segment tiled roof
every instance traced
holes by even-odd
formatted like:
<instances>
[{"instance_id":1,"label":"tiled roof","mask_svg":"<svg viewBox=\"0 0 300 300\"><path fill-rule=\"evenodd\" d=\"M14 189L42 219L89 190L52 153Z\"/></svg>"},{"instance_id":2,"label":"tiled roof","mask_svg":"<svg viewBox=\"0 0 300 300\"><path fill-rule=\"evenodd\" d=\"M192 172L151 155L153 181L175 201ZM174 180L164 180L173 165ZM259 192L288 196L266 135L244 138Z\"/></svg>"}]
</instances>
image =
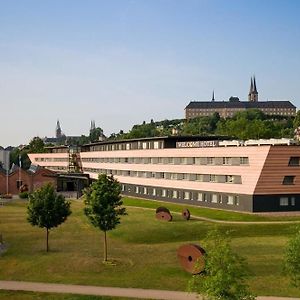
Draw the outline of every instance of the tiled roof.
<instances>
[{"instance_id":1,"label":"tiled roof","mask_svg":"<svg viewBox=\"0 0 300 300\"><path fill-rule=\"evenodd\" d=\"M289 101L261 101L257 102L241 101L228 102L222 101L191 101L186 107L186 109L208 108L212 109L229 108L238 108L245 109L256 108L260 109L265 108L290 108L295 109L296 107Z\"/></svg>"}]
</instances>

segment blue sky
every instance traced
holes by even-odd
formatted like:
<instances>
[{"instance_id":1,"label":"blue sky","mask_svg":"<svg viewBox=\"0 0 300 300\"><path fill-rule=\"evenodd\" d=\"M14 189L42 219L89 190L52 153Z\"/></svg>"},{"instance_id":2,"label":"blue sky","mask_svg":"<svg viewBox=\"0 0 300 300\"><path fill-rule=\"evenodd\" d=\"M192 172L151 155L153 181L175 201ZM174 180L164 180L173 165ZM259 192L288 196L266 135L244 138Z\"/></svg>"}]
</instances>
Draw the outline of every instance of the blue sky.
<instances>
[{"instance_id":1,"label":"blue sky","mask_svg":"<svg viewBox=\"0 0 300 300\"><path fill-rule=\"evenodd\" d=\"M238 0L181 0L137 0L127 1L73 0L15 1L0 0L0 103L1 107L0 146L15 145L28 142L34 136L53 136L57 119L61 121L62 130L68 135L88 134L91 119L96 120L96 125L102 127L106 135L121 130L129 130L133 125L144 121L183 118L185 106L191 101L210 100L214 88L217 100L227 100L231 96L237 96L246 101L251 77L255 73L260 100L289 100L300 107L300 0L254 0L250 1Z\"/></svg>"}]
</instances>

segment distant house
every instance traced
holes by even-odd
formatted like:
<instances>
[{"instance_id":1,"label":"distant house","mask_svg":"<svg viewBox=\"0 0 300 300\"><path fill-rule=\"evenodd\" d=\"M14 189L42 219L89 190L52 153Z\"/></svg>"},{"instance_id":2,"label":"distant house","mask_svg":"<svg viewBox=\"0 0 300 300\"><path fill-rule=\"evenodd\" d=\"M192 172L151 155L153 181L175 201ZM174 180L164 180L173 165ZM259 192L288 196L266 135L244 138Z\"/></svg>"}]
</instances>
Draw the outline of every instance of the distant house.
<instances>
[{"instance_id":1,"label":"distant house","mask_svg":"<svg viewBox=\"0 0 300 300\"><path fill-rule=\"evenodd\" d=\"M57 182L57 177L56 173L48 169L42 168L44 167L31 166L30 169L26 170L21 169L14 164L7 174L6 170L0 167L0 194L19 194L19 190L22 185L27 185L29 192L31 192L38 188L40 188L43 184L48 183L52 183L56 188Z\"/></svg>"},{"instance_id":2,"label":"distant house","mask_svg":"<svg viewBox=\"0 0 300 300\"><path fill-rule=\"evenodd\" d=\"M193 101L188 104L185 109L185 119L191 119L197 117L211 116L215 113L219 113L220 116L224 118L231 117L235 114L240 111L244 111L248 109L258 109L267 115L282 116L296 116L296 107L289 101L258 101L258 93L257 91L255 77L253 79L251 78L250 90L248 96L248 101L240 101L238 97L230 97L228 101L215 101L214 92L211 101Z\"/></svg>"}]
</instances>

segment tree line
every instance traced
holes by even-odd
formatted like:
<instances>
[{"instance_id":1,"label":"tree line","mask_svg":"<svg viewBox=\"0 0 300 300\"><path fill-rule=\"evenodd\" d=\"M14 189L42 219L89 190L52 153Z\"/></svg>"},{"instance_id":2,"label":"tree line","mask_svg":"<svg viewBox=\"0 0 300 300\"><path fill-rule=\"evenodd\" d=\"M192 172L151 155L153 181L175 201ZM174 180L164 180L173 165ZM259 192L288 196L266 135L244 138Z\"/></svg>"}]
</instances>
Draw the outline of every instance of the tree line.
<instances>
[{"instance_id":1,"label":"tree line","mask_svg":"<svg viewBox=\"0 0 300 300\"><path fill-rule=\"evenodd\" d=\"M139 138L174 135L202 135L206 136L211 135L218 135L227 136L232 138L245 140L249 139L272 138L292 138L294 135L294 131L300 124L300 113L299 111L295 117L285 116L268 116L261 111L256 109L251 109L236 113L232 118L222 118L217 112L210 116L201 117L197 117L189 120L183 119L167 120L156 122L152 120L148 123L144 122L139 125L134 125L130 131L126 133L122 131L116 134L111 134L110 139L124 139Z\"/></svg>"}]
</instances>

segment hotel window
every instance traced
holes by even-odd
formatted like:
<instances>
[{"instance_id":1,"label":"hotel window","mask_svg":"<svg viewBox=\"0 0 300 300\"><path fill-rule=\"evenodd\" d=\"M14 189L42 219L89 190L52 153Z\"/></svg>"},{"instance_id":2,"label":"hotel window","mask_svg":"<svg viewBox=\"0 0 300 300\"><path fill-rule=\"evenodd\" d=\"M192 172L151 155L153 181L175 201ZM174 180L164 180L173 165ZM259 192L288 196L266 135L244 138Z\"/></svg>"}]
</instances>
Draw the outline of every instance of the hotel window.
<instances>
[{"instance_id":1,"label":"hotel window","mask_svg":"<svg viewBox=\"0 0 300 300\"><path fill-rule=\"evenodd\" d=\"M218 195L218 203L222 203L222 195Z\"/></svg>"},{"instance_id":2,"label":"hotel window","mask_svg":"<svg viewBox=\"0 0 300 300\"><path fill-rule=\"evenodd\" d=\"M288 197L280 197L280 206L288 206Z\"/></svg>"},{"instance_id":3,"label":"hotel window","mask_svg":"<svg viewBox=\"0 0 300 300\"><path fill-rule=\"evenodd\" d=\"M295 197L291 197L291 205L294 206L295 206Z\"/></svg>"},{"instance_id":4,"label":"hotel window","mask_svg":"<svg viewBox=\"0 0 300 300\"><path fill-rule=\"evenodd\" d=\"M187 158L185 157L181 157L180 160L180 164L187 164Z\"/></svg>"},{"instance_id":5,"label":"hotel window","mask_svg":"<svg viewBox=\"0 0 300 300\"><path fill-rule=\"evenodd\" d=\"M184 198L185 200L189 200L190 198L190 192L184 192Z\"/></svg>"},{"instance_id":6,"label":"hotel window","mask_svg":"<svg viewBox=\"0 0 300 300\"><path fill-rule=\"evenodd\" d=\"M217 180L217 176L213 174L210 174L209 177L209 181L212 182L216 182Z\"/></svg>"},{"instance_id":7,"label":"hotel window","mask_svg":"<svg viewBox=\"0 0 300 300\"><path fill-rule=\"evenodd\" d=\"M183 180L183 173L177 173L177 180Z\"/></svg>"},{"instance_id":8,"label":"hotel window","mask_svg":"<svg viewBox=\"0 0 300 300\"><path fill-rule=\"evenodd\" d=\"M233 205L234 203L234 196L230 195L229 195L227 200L227 204L229 205Z\"/></svg>"},{"instance_id":9,"label":"hotel window","mask_svg":"<svg viewBox=\"0 0 300 300\"><path fill-rule=\"evenodd\" d=\"M167 195L166 190L166 189L162 189L162 197L166 197L166 193Z\"/></svg>"},{"instance_id":10,"label":"hotel window","mask_svg":"<svg viewBox=\"0 0 300 300\"><path fill-rule=\"evenodd\" d=\"M198 201L203 201L203 194L199 192L198 191L197 200Z\"/></svg>"},{"instance_id":11,"label":"hotel window","mask_svg":"<svg viewBox=\"0 0 300 300\"><path fill-rule=\"evenodd\" d=\"M231 165L232 163L232 158L230 157L223 157L223 164L226 165Z\"/></svg>"},{"instance_id":12,"label":"hotel window","mask_svg":"<svg viewBox=\"0 0 300 300\"><path fill-rule=\"evenodd\" d=\"M152 193L153 196L156 196L156 190L157 189L153 188Z\"/></svg>"},{"instance_id":13,"label":"hotel window","mask_svg":"<svg viewBox=\"0 0 300 300\"><path fill-rule=\"evenodd\" d=\"M174 164L174 158L170 157L168 159L168 164Z\"/></svg>"},{"instance_id":14,"label":"hotel window","mask_svg":"<svg viewBox=\"0 0 300 300\"><path fill-rule=\"evenodd\" d=\"M239 204L239 196L235 196L234 199L234 204L238 206Z\"/></svg>"},{"instance_id":15,"label":"hotel window","mask_svg":"<svg viewBox=\"0 0 300 300\"><path fill-rule=\"evenodd\" d=\"M177 199L178 197L178 192L175 190L173 190L173 198Z\"/></svg>"},{"instance_id":16,"label":"hotel window","mask_svg":"<svg viewBox=\"0 0 300 300\"><path fill-rule=\"evenodd\" d=\"M214 203L218 203L218 195L216 194L212 194L212 198L211 202Z\"/></svg>"},{"instance_id":17,"label":"hotel window","mask_svg":"<svg viewBox=\"0 0 300 300\"><path fill-rule=\"evenodd\" d=\"M139 187L135 187L135 193L139 193Z\"/></svg>"},{"instance_id":18,"label":"hotel window","mask_svg":"<svg viewBox=\"0 0 300 300\"><path fill-rule=\"evenodd\" d=\"M146 194L147 194L147 188L145 186L143 189L143 193Z\"/></svg>"},{"instance_id":19,"label":"hotel window","mask_svg":"<svg viewBox=\"0 0 300 300\"><path fill-rule=\"evenodd\" d=\"M234 179L235 178L231 175L226 175L225 179L226 183L233 183Z\"/></svg>"},{"instance_id":20,"label":"hotel window","mask_svg":"<svg viewBox=\"0 0 300 300\"><path fill-rule=\"evenodd\" d=\"M206 193L204 193L203 196L203 200L204 202L208 202L209 200L209 195Z\"/></svg>"},{"instance_id":21,"label":"hotel window","mask_svg":"<svg viewBox=\"0 0 300 300\"><path fill-rule=\"evenodd\" d=\"M191 181L195 181L197 177L196 178L196 174L189 174L189 180Z\"/></svg>"},{"instance_id":22,"label":"hotel window","mask_svg":"<svg viewBox=\"0 0 300 300\"><path fill-rule=\"evenodd\" d=\"M196 179L197 181L201 181L202 183L203 179L203 175L201 174L196 174Z\"/></svg>"},{"instance_id":23,"label":"hotel window","mask_svg":"<svg viewBox=\"0 0 300 300\"><path fill-rule=\"evenodd\" d=\"M191 165L195 164L195 158L193 157L188 157L187 160L187 164Z\"/></svg>"},{"instance_id":24,"label":"hotel window","mask_svg":"<svg viewBox=\"0 0 300 300\"><path fill-rule=\"evenodd\" d=\"M282 184L285 185L293 185L294 183L295 176L284 176L284 178Z\"/></svg>"},{"instance_id":25,"label":"hotel window","mask_svg":"<svg viewBox=\"0 0 300 300\"><path fill-rule=\"evenodd\" d=\"M300 164L300 157L290 157L289 164L287 165L292 166L299 166Z\"/></svg>"},{"instance_id":26,"label":"hotel window","mask_svg":"<svg viewBox=\"0 0 300 300\"><path fill-rule=\"evenodd\" d=\"M181 174L183 175L183 180L189 180L189 174L185 173Z\"/></svg>"},{"instance_id":27,"label":"hotel window","mask_svg":"<svg viewBox=\"0 0 300 300\"><path fill-rule=\"evenodd\" d=\"M249 163L249 158L247 157L240 157L240 164L243 165L248 165Z\"/></svg>"},{"instance_id":28,"label":"hotel window","mask_svg":"<svg viewBox=\"0 0 300 300\"><path fill-rule=\"evenodd\" d=\"M215 158L213 157L207 157L207 164L210 165L214 165L215 163Z\"/></svg>"},{"instance_id":29,"label":"hotel window","mask_svg":"<svg viewBox=\"0 0 300 300\"><path fill-rule=\"evenodd\" d=\"M200 157L196 157L195 160L195 164L197 165L201 165L201 158Z\"/></svg>"}]
</instances>

